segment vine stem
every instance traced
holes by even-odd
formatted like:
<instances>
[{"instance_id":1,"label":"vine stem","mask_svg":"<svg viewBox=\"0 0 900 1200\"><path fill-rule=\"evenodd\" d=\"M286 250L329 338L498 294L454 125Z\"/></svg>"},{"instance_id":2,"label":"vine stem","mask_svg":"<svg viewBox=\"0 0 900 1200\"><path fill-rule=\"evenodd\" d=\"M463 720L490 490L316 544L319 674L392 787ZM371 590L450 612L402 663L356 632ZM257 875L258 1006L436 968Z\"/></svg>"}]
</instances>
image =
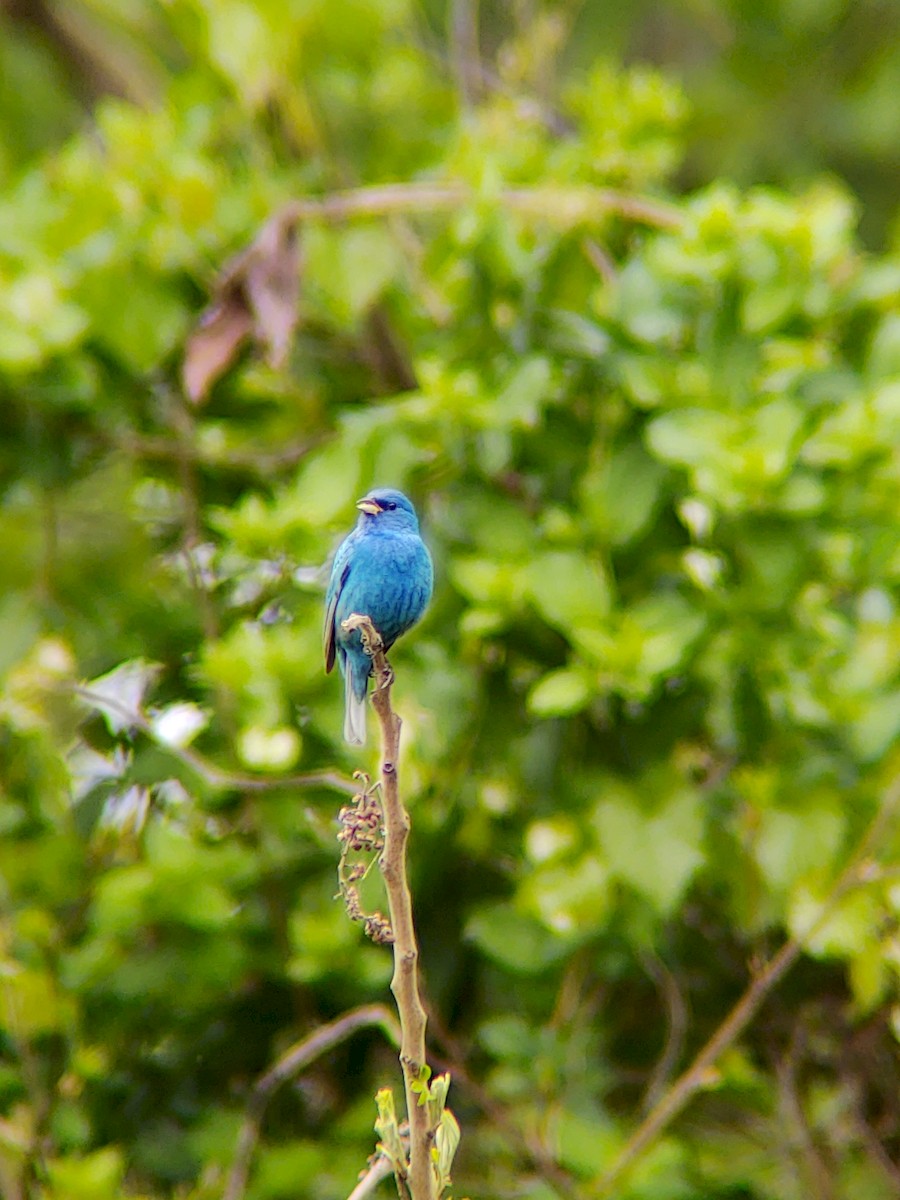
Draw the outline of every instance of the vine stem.
<instances>
[{"instance_id":1,"label":"vine stem","mask_svg":"<svg viewBox=\"0 0 900 1200\"><path fill-rule=\"evenodd\" d=\"M406 856L411 821L399 795L398 768L401 720L392 708L391 695L393 672L387 660L381 638L368 616L352 614L342 625L345 630L359 629L365 650L372 656L375 684L372 701L381 726L381 794L385 835L380 865L386 888L393 939L394 969L391 985L400 1020L400 1061L403 1075L410 1143L410 1163L407 1184L412 1200L435 1200L435 1186L431 1158L433 1135L426 1106L419 1103L418 1087L426 1062L425 1039L427 1017L420 990L418 969L419 951L414 926L411 894L408 883Z\"/></svg>"}]
</instances>

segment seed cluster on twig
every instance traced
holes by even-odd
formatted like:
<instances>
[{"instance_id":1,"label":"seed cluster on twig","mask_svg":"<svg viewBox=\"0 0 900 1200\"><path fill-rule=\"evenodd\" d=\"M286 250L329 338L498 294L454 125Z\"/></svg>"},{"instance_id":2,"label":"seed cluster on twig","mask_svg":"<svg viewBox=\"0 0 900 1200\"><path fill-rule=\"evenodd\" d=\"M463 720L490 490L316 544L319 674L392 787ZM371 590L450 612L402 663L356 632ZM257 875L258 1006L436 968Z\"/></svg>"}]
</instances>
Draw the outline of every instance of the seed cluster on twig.
<instances>
[{"instance_id":1,"label":"seed cluster on twig","mask_svg":"<svg viewBox=\"0 0 900 1200\"><path fill-rule=\"evenodd\" d=\"M364 910L358 887L378 860L384 848L384 818L379 796L380 782L372 783L367 773L356 771L353 778L362 784L361 790L353 796L351 802L340 810L338 840L342 846L338 869L339 891L350 919L363 925L366 935L377 944L392 944L394 939L390 920L379 911L368 913ZM366 856L361 858L350 858L357 855Z\"/></svg>"}]
</instances>

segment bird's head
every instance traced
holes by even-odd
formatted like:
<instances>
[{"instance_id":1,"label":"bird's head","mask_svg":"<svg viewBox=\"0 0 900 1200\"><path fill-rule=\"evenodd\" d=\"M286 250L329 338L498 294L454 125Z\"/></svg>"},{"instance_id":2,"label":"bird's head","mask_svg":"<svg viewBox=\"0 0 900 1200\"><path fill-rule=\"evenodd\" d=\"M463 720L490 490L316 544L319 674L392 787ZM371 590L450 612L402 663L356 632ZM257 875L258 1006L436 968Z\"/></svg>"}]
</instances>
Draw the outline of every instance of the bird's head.
<instances>
[{"instance_id":1,"label":"bird's head","mask_svg":"<svg viewBox=\"0 0 900 1200\"><path fill-rule=\"evenodd\" d=\"M395 489L385 488L378 488L370 491L365 497L358 501L356 506L361 512L360 523L363 527L370 528L418 531L418 519L413 505L403 493Z\"/></svg>"}]
</instances>

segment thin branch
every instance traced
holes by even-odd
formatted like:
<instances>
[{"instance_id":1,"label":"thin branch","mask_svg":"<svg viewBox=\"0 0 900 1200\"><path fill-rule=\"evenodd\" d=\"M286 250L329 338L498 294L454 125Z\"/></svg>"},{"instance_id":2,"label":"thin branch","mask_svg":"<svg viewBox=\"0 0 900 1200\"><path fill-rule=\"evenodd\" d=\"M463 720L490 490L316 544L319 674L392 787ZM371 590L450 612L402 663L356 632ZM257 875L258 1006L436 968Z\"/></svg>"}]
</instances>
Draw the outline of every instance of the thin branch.
<instances>
[{"instance_id":1,"label":"thin branch","mask_svg":"<svg viewBox=\"0 0 900 1200\"><path fill-rule=\"evenodd\" d=\"M418 380L408 355L392 325L390 317L384 305L376 302L369 310L366 317L367 337L363 339L360 348L360 358L372 371L380 387L392 394L405 391L412 391L418 387Z\"/></svg>"},{"instance_id":2,"label":"thin branch","mask_svg":"<svg viewBox=\"0 0 900 1200\"><path fill-rule=\"evenodd\" d=\"M379 1154L349 1195L347 1200L365 1200L377 1187L380 1182L392 1174L393 1167L389 1159L383 1155Z\"/></svg>"},{"instance_id":3,"label":"thin branch","mask_svg":"<svg viewBox=\"0 0 900 1200\"><path fill-rule=\"evenodd\" d=\"M859 1104L855 1103L852 1115L853 1125L868 1157L880 1171L884 1180L896 1195L900 1195L900 1166L895 1163L874 1131L860 1110Z\"/></svg>"},{"instance_id":4,"label":"thin branch","mask_svg":"<svg viewBox=\"0 0 900 1200\"><path fill-rule=\"evenodd\" d=\"M1 6L12 20L33 27L50 48L71 79L83 107L90 110L104 95L113 95L138 106L148 106L156 100L157 90L146 69L146 60L141 60L124 45L120 36L113 42L109 37L97 36L102 32L93 21L89 24L77 6L52 4L44 0L5 0Z\"/></svg>"},{"instance_id":5,"label":"thin branch","mask_svg":"<svg viewBox=\"0 0 900 1200\"><path fill-rule=\"evenodd\" d=\"M581 248L586 258L605 282L610 285L616 282L618 275L616 264L607 250L593 238L587 237L582 241Z\"/></svg>"},{"instance_id":6,"label":"thin branch","mask_svg":"<svg viewBox=\"0 0 900 1200\"><path fill-rule=\"evenodd\" d=\"M648 954L641 958L645 969L659 990L665 1003L667 1018L667 1033L662 1053L654 1068L646 1088L642 1107L648 1112L661 1096L682 1054L688 1023L688 1009L674 975L658 955Z\"/></svg>"},{"instance_id":7,"label":"thin branch","mask_svg":"<svg viewBox=\"0 0 900 1200\"><path fill-rule=\"evenodd\" d=\"M218 618L210 593L197 569L195 550L202 542L202 521L198 474L190 450L197 442L196 425L193 414L187 406L176 400L172 406L173 418L180 452L176 461L180 481L183 504L183 522L182 553L191 587L196 597L205 641L212 642L217 640L220 632Z\"/></svg>"},{"instance_id":8,"label":"thin branch","mask_svg":"<svg viewBox=\"0 0 900 1200\"><path fill-rule=\"evenodd\" d=\"M799 1029L795 1029L789 1048L775 1063L775 1073L780 1112L788 1132L788 1149L796 1152L798 1174L807 1176L803 1182L804 1190L822 1200L836 1200L836 1194L832 1184L833 1170L821 1155L808 1121L798 1089L796 1077Z\"/></svg>"},{"instance_id":9,"label":"thin branch","mask_svg":"<svg viewBox=\"0 0 900 1200\"><path fill-rule=\"evenodd\" d=\"M336 772L325 770L287 776L271 777L238 773L223 769L198 752L186 746L178 746L160 737L143 713L103 693L95 692L81 685L74 685L70 690L93 708L111 710L178 761L192 770L211 788L260 792L283 788L331 788L349 795L355 794L358 789L354 782Z\"/></svg>"},{"instance_id":10,"label":"thin branch","mask_svg":"<svg viewBox=\"0 0 900 1200\"><path fill-rule=\"evenodd\" d=\"M674 228L681 223L681 215L675 206L648 197L587 185L542 185L533 187L500 188L496 195L497 204L527 218L569 227L593 224L607 216L617 216L653 227ZM318 220L335 221L410 213L451 211L480 198L474 188L462 183L409 182L382 184L336 192L317 198L305 198L291 202L278 214L278 219L287 221Z\"/></svg>"},{"instance_id":11,"label":"thin branch","mask_svg":"<svg viewBox=\"0 0 900 1200\"><path fill-rule=\"evenodd\" d=\"M453 320L453 310L430 280L425 265L425 248L422 239L411 222L402 215L395 215L388 221L389 227L401 250L419 301L433 324L441 329L446 326Z\"/></svg>"},{"instance_id":12,"label":"thin branch","mask_svg":"<svg viewBox=\"0 0 900 1200\"><path fill-rule=\"evenodd\" d=\"M477 70L478 95L482 96L493 94L502 96L514 105L516 114L522 120L542 125L557 138L571 137L575 131L574 123L560 111L515 83L507 80L480 55L475 65ZM426 36L413 39L415 47L430 60L436 70L453 76L452 56L448 51L445 38L439 43Z\"/></svg>"},{"instance_id":13,"label":"thin branch","mask_svg":"<svg viewBox=\"0 0 900 1200\"><path fill-rule=\"evenodd\" d=\"M746 1029L764 1001L785 976L810 941L826 922L842 899L855 888L870 882L872 871L868 858L878 847L888 826L900 807L900 781L892 786L808 928L799 936L789 938L775 955L754 977L745 992L686 1069L667 1090L636 1130L607 1171L590 1185L586 1194L597 1200L612 1196L620 1183L662 1131L679 1115L697 1092L703 1088L715 1063Z\"/></svg>"},{"instance_id":14,"label":"thin branch","mask_svg":"<svg viewBox=\"0 0 900 1200\"><path fill-rule=\"evenodd\" d=\"M478 0L452 0L449 9L449 39L451 66L459 96L464 108L471 108L477 101L481 78L480 61Z\"/></svg>"},{"instance_id":15,"label":"thin branch","mask_svg":"<svg viewBox=\"0 0 900 1200\"><path fill-rule=\"evenodd\" d=\"M233 1162L223 1195L223 1200L240 1200L245 1193L253 1154L258 1142L263 1115L273 1092L285 1082L295 1077L318 1058L362 1028L379 1027L395 1046L399 1044L400 1032L393 1016L383 1004L372 1004L352 1010L330 1023L319 1028L312 1034L290 1048L257 1080L251 1093L240 1132ZM351 1195L357 1195L361 1183Z\"/></svg>"},{"instance_id":16,"label":"thin branch","mask_svg":"<svg viewBox=\"0 0 900 1200\"><path fill-rule=\"evenodd\" d=\"M224 469L241 469L251 471L264 478L270 477L273 472L295 466L313 449L321 443L322 438L313 438L288 444L277 450L269 451L244 447L231 447L225 452L204 447L202 437L188 444L166 436L136 434L129 430L114 429L101 432L106 441L130 456L178 463L187 459L199 465Z\"/></svg>"},{"instance_id":17,"label":"thin branch","mask_svg":"<svg viewBox=\"0 0 900 1200\"><path fill-rule=\"evenodd\" d=\"M326 1051L339 1044L358 1029L371 1026L380 1027L391 1043L400 1047L400 1029L396 1019L387 1007L381 1004L371 1004L354 1009L327 1025L321 1027L314 1033L285 1052L258 1081L253 1091L256 1095L265 1100L283 1083L303 1070Z\"/></svg>"},{"instance_id":18,"label":"thin branch","mask_svg":"<svg viewBox=\"0 0 900 1200\"><path fill-rule=\"evenodd\" d=\"M40 491L41 511L41 547L40 564L37 584L42 602L48 604L56 602L55 591L59 554L59 515L55 492L50 486L45 486Z\"/></svg>"},{"instance_id":19,"label":"thin branch","mask_svg":"<svg viewBox=\"0 0 900 1200\"><path fill-rule=\"evenodd\" d=\"M353 613L342 625L345 630L359 629L364 647L371 656L376 681L372 701L380 722L382 746L381 763L382 797L385 837L381 868L386 887L391 925L393 933L394 969L391 985L399 1013L401 1029L400 1061L403 1074L410 1141L410 1164L408 1186L413 1200L434 1200L435 1186L430 1153L434 1131L430 1128L427 1108L419 1102L419 1089L426 1064L425 1038L426 1016L418 981L418 951L406 865L406 850L411 822L399 796L398 769L401 722L391 706L392 671L387 661L381 637L368 617Z\"/></svg>"}]
</instances>

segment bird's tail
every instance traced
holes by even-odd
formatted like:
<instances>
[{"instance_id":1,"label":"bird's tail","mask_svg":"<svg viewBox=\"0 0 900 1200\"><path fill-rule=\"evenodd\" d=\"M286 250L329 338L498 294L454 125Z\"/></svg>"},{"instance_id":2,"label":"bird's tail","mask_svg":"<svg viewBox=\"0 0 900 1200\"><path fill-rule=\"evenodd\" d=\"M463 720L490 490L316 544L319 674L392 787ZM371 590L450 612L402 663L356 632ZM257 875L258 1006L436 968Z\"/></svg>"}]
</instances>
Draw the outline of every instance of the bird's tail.
<instances>
[{"instance_id":1,"label":"bird's tail","mask_svg":"<svg viewBox=\"0 0 900 1200\"><path fill-rule=\"evenodd\" d=\"M350 677L345 680L345 703L344 738L347 743L354 745L364 745L366 740L366 716L367 694L364 690L362 697L357 696Z\"/></svg>"}]
</instances>

